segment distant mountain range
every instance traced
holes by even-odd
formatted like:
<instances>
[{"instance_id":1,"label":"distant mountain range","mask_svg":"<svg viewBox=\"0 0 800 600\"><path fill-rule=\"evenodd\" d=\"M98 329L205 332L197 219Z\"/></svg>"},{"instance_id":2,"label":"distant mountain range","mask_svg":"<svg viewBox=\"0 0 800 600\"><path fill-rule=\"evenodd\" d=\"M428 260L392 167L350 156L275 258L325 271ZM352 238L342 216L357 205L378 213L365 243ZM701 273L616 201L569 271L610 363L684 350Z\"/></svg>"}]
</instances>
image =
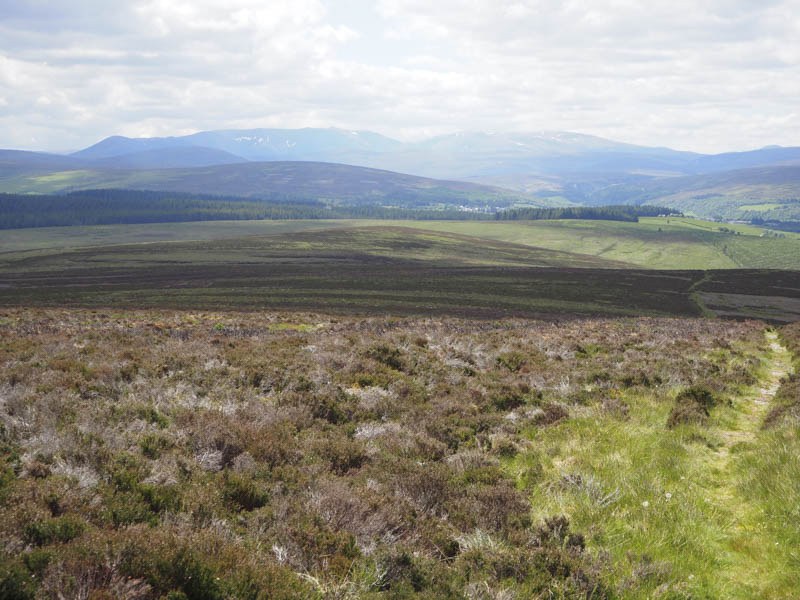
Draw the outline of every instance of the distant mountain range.
<instances>
[{"instance_id":1,"label":"distant mountain range","mask_svg":"<svg viewBox=\"0 0 800 600\"><path fill-rule=\"evenodd\" d=\"M133 155L141 162L146 154L158 156L169 150L172 161L169 167L189 167L249 161L306 161L350 164L437 178L473 178L509 175L551 175L573 173L619 173L657 175L689 175L786 163L800 163L800 148L771 147L753 151L708 155L627 144L587 135L566 132L508 133L465 132L435 137L421 142L403 143L372 132L335 129L254 129L209 131L180 137L140 138L110 137L70 156L91 162L102 161L107 168L128 168ZM210 154L211 149L225 154Z\"/></svg>"},{"instance_id":2,"label":"distant mountain range","mask_svg":"<svg viewBox=\"0 0 800 600\"><path fill-rule=\"evenodd\" d=\"M476 196L532 205L654 203L680 208L702 216L738 217L755 212L787 218L800 194L795 175L800 171L800 147L769 147L758 150L709 155L621 143L589 135L568 132L500 133L463 132L407 144L370 131L332 129L261 129L208 131L180 137L148 138L112 137L67 156L7 150L0 152L0 191L29 192L55 192L94 187L132 187L253 196L288 189L339 201L343 187L357 188L360 201L386 202L396 194L400 173L427 178L428 182L405 189L457 189L452 179L487 185ZM377 169L369 174L341 168L342 164ZM304 170L296 165L303 162L317 164ZM432 196L426 192L421 199L428 203ZM452 199L442 193L445 205ZM431 179L452 181L433 184ZM318 176L324 170L329 179Z\"/></svg>"}]
</instances>

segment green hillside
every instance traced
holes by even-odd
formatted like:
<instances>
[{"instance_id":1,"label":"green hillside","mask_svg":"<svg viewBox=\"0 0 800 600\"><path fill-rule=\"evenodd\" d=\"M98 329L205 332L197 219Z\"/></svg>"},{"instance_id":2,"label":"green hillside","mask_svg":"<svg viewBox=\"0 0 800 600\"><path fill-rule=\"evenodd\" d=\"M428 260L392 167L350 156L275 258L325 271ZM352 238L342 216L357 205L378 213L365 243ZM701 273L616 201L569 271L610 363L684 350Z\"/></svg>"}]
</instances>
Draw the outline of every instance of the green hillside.
<instances>
[{"instance_id":1,"label":"green hillside","mask_svg":"<svg viewBox=\"0 0 800 600\"><path fill-rule=\"evenodd\" d=\"M592 204L607 204L620 203L665 205L698 216L734 220L747 220L758 218L768 221L800 221L800 166L775 166L682 177L661 178L624 185L610 186L592 193L586 200Z\"/></svg>"},{"instance_id":2,"label":"green hillside","mask_svg":"<svg viewBox=\"0 0 800 600\"><path fill-rule=\"evenodd\" d=\"M504 207L520 203L533 206L552 206L558 203L511 191L472 183L424 178L387 171L329 163L299 162L263 162L219 165L207 167L180 169L110 170L91 169L39 172L13 172L0 174L0 192L48 194L77 190L105 188L150 190L251 197L282 195L294 199L313 199L333 204L401 206L405 207L488 206Z\"/></svg>"},{"instance_id":3,"label":"green hillside","mask_svg":"<svg viewBox=\"0 0 800 600\"><path fill-rule=\"evenodd\" d=\"M713 269L748 268L800 269L800 236L788 232L783 239L764 236L766 230L754 227L720 224L691 219L671 218L642 218L639 223L575 220L489 223L481 222L403 222L406 225L470 235L557 250L577 252L629 263L642 267L658 269Z\"/></svg>"}]
</instances>

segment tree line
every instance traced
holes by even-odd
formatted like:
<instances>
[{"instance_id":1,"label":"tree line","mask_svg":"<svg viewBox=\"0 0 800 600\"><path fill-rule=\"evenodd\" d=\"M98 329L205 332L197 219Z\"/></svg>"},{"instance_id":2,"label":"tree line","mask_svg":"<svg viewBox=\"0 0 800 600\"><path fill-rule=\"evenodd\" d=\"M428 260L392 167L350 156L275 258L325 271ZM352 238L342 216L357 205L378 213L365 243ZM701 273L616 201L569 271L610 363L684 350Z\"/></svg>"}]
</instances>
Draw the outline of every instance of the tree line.
<instances>
[{"instance_id":1,"label":"tree line","mask_svg":"<svg viewBox=\"0 0 800 600\"><path fill-rule=\"evenodd\" d=\"M329 205L317 199L270 192L259 198L252 198L172 192L112 189L78 191L60 195L0 194L0 229L58 226L74 226L226 220L353 219L462 220L514 220L581 219L627 221L637 221L639 216L656 216L660 214L676 214L671 209L651 206L626 206L547 208L517 208L490 213L452 209L438 210L410 207L391 207L375 205Z\"/></svg>"},{"instance_id":2,"label":"tree line","mask_svg":"<svg viewBox=\"0 0 800 600\"><path fill-rule=\"evenodd\" d=\"M586 206L551 208L516 208L502 211L495 213L495 220L546 220L569 219L594 220L606 220L632 222L638 222L639 217L653 217L662 215L683 216L680 212L669 208L657 206L645 206L614 205L606 206L590 207Z\"/></svg>"},{"instance_id":3,"label":"tree line","mask_svg":"<svg viewBox=\"0 0 800 600\"><path fill-rule=\"evenodd\" d=\"M58 226L76 226L221 220L264 220L361 218L378 219L412 219L417 220L434 219L470 220L490 218L490 215L452 210L429 210L375 206L329 206L318 200L270 193L259 199L170 192L102 189L73 192L62 195L42 195L0 194L0 229Z\"/></svg>"}]
</instances>

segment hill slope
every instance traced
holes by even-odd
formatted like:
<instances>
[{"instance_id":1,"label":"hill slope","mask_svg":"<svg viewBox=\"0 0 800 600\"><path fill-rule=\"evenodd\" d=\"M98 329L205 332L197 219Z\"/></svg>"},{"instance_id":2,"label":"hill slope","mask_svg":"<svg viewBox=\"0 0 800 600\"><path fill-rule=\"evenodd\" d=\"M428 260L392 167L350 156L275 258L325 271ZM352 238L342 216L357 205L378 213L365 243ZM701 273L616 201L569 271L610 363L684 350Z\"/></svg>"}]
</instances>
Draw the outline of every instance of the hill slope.
<instances>
[{"instance_id":1,"label":"hill slope","mask_svg":"<svg viewBox=\"0 0 800 600\"><path fill-rule=\"evenodd\" d=\"M337 203L409 206L467 205L472 206L507 206L516 202L546 206L554 203L510 191L472 183L428 179L386 171L338 164L305 162L262 162L221 165L191 169L113 170L89 169L38 174L24 174L0 179L0 185L5 191L20 192L53 193L83 189L116 188L160 190L233 196L256 197L267 194L299 198L312 198Z\"/></svg>"},{"instance_id":2,"label":"hill slope","mask_svg":"<svg viewBox=\"0 0 800 600\"><path fill-rule=\"evenodd\" d=\"M626 185L610 186L587 196L587 203L602 205L611 203L663 205L700 216L727 219L749 219L756 215L768 220L800 220L800 166L774 166L683 177L655 179Z\"/></svg>"},{"instance_id":3,"label":"hill slope","mask_svg":"<svg viewBox=\"0 0 800 600\"><path fill-rule=\"evenodd\" d=\"M590 255L652 269L712 269L755 268L800 270L800 234L786 233L784 238L762 236L765 229L747 226L725 226L742 232L739 236L720 231L717 224L689 219L654 219L633 223L587 221L479 222L431 221L391 221L396 226L474 237L478 245L487 240ZM387 225L387 221L338 219L334 220L220 221L67 227L46 227L3 231L0 240L0 252L25 252L44 249L60 249L117 244L214 240L310 230Z\"/></svg>"},{"instance_id":4,"label":"hill slope","mask_svg":"<svg viewBox=\"0 0 800 600\"><path fill-rule=\"evenodd\" d=\"M92 169L153 169L176 168L188 168L248 162L245 159L225 151L214 148L188 146L186 147L171 147L128 153L118 156L113 156L91 160Z\"/></svg>"}]
</instances>

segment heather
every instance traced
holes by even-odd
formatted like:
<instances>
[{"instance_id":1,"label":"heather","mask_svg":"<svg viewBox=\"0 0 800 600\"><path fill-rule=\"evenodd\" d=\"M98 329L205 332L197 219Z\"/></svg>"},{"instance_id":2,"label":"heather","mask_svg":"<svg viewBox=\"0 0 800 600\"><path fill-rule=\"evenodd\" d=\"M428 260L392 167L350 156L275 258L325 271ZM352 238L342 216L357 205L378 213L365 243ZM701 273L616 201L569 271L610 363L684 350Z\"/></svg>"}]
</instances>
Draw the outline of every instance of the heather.
<instances>
[{"instance_id":1,"label":"heather","mask_svg":"<svg viewBox=\"0 0 800 600\"><path fill-rule=\"evenodd\" d=\"M736 427L744 400L758 389L772 359L761 322L658 318L476 321L453 319L340 318L317 314L6 309L0 316L0 553L0 598L561 598L712 597L721 589L702 568L724 572L739 559L722 550L725 505L715 515L710 457L727 447L723 432ZM703 418L672 419L680 406L689 406Z\"/></svg>"}]
</instances>

